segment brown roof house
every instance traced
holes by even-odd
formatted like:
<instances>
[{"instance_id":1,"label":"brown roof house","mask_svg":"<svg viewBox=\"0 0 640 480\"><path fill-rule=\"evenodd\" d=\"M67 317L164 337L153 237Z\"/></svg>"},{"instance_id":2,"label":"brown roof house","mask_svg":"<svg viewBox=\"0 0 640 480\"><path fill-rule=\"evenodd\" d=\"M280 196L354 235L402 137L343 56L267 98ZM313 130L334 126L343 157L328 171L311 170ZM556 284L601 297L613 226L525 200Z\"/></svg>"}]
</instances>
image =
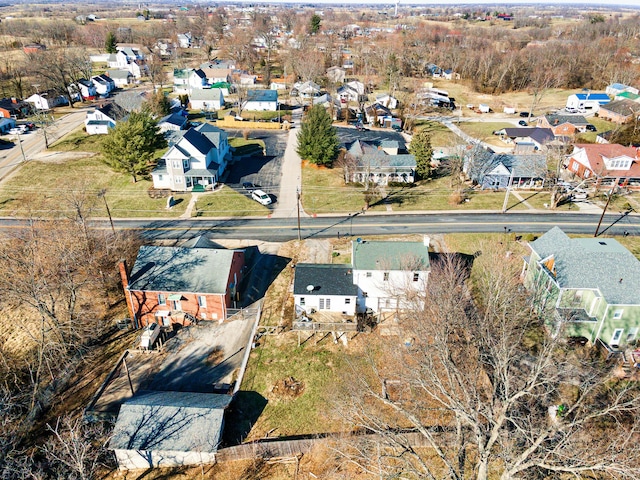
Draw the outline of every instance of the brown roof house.
<instances>
[{"instance_id":1,"label":"brown roof house","mask_svg":"<svg viewBox=\"0 0 640 480\"><path fill-rule=\"evenodd\" d=\"M598 184L605 185L612 184L640 188L640 166L638 149L617 144L576 144L572 153L568 158L567 167L568 171L583 179L594 178Z\"/></svg>"},{"instance_id":2,"label":"brown roof house","mask_svg":"<svg viewBox=\"0 0 640 480\"><path fill-rule=\"evenodd\" d=\"M538 118L536 126L539 128L550 128L555 136L572 136L578 133L586 131L586 128L589 123L583 115L545 115Z\"/></svg>"},{"instance_id":3,"label":"brown roof house","mask_svg":"<svg viewBox=\"0 0 640 480\"><path fill-rule=\"evenodd\" d=\"M640 115L640 103L629 99L622 99L611 102L608 104L601 107L598 113L599 117L606 120L619 124L623 124L633 120L634 115Z\"/></svg>"},{"instance_id":4,"label":"brown roof house","mask_svg":"<svg viewBox=\"0 0 640 480\"><path fill-rule=\"evenodd\" d=\"M119 266L127 303L134 323L138 328L154 323L167 327L175 324L189 325L197 319L223 321L227 316L227 311L237 298L245 262L243 250L230 250L214 248L214 244L201 237L190 246L175 247L153 246L141 246L133 268L129 275L124 261L120 262Z\"/></svg>"}]
</instances>

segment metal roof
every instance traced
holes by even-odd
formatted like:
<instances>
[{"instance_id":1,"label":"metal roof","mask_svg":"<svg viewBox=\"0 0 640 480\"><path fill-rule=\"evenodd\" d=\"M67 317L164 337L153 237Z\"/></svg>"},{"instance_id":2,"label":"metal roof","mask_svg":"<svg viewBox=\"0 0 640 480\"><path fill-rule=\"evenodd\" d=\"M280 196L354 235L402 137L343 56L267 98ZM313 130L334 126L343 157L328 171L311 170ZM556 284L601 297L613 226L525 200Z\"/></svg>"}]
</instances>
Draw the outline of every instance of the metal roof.
<instances>
[{"instance_id":1,"label":"metal roof","mask_svg":"<svg viewBox=\"0 0 640 480\"><path fill-rule=\"evenodd\" d=\"M356 241L352 243L352 262L354 270L381 270L390 271L394 270L427 271L430 267L428 248L423 242L366 241L357 242Z\"/></svg>"}]
</instances>

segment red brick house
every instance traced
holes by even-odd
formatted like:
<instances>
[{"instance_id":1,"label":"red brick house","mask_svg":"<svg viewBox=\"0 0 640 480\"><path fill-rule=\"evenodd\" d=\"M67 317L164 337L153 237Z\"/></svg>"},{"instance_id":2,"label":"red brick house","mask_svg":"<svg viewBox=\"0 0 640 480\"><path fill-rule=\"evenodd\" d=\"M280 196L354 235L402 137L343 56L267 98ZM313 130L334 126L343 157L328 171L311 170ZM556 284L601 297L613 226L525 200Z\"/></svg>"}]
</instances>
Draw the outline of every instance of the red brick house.
<instances>
[{"instance_id":1,"label":"red brick house","mask_svg":"<svg viewBox=\"0 0 640 480\"><path fill-rule=\"evenodd\" d=\"M555 137L562 136L571 137L578 133L586 131L586 127L589 123L584 116L578 115L545 115L538 118L536 125L539 128L547 128L551 129Z\"/></svg>"},{"instance_id":2,"label":"red brick house","mask_svg":"<svg viewBox=\"0 0 640 480\"><path fill-rule=\"evenodd\" d=\"M134 266L129 275L125 262L120 262L119 267L129 312L135 325L142 327L154 322L168 327L174 324L188 325L197 319L210 320L224 320L237 295L242 276L244 264L244 251L213 248L167 247L157 246L144 246L140 248Z\"/></svg>"},{"instance_id":3,"label":"red brick house","mask_svg":"<svg viewBox=\"0 0 640 480\"><path fill-rule=\"evenodd\" d=\"M631 147L627 147L617 144L576 144L566 164L568 171L583 179L595 179L597 185L618 185L633 188L640 188L640 161L638 149Z\"/></svg>"}]
</instances>

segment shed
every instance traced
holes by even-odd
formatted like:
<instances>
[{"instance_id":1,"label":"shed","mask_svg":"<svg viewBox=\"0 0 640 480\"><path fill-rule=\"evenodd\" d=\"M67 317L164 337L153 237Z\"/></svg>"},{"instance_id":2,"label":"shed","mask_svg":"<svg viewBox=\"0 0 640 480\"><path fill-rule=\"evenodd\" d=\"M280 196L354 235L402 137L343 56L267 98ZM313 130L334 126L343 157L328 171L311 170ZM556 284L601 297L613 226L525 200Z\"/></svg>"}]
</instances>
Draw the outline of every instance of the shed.
<instances>
[{"instance_id":1,"label":"shed","mask_svg":"<svg viewBox=\"0 0 640 480\"><path fill-rule=\"evenodd\" d=\"M120 470L209 464L215 463L215 456L220 442L224 424L224 411L232 400L232 396L202 393L178 392L140 392L121 406L109 446L114 451Z\"/></svg>"}]
</instances>

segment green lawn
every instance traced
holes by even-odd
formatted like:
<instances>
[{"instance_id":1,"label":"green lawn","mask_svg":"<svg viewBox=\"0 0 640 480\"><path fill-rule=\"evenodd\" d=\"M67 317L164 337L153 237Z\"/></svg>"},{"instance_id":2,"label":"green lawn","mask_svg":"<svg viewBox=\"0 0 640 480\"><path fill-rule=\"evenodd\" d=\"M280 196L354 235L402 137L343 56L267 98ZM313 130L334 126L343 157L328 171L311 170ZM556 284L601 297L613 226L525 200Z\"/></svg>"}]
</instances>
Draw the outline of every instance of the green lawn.
<instances>
[{"instance_id":1,"label":"green lawn","mask_svg":"<svg viewBox=\"0 0 640 480\"><path fill-rule=\"evenodd\" d=\"M493 135L493 132L505 128L514 128L513 123L503 122L462 122L457 126L464 132L473 137L483 141L493 142L497 141L497 137Z\"/></svg>"},{"instance_id":2,"label":"green lawn","mask_svg":"<svg viewBox=\"0 0 640 480\"><path fill-rule=\"evenodd\" d=\"M113 217L175 217L184 212L191 194L174 194L176 204L170 211L166 209L166 198L152 199L147 192L152 185L150 180L141 180L134 184L130 176L115 172L95 157L58 163L31 161L23 165L20 170L0 187L0 215L46 215L61 214L71 209L71 198L84 192L93 206L92 216L107 216L104 201L97 196L102 189L106 190L105 196Z\"/></svg>"},{"instance_id":3,"label":"green lawn","mask_svg":"<svg viewBox=\"0 0 640 480\"><path fill-rule=\"evenodd\" d=\"M416 124L415 132L425 129L429 132L431 139L431 144L434 146L449 146L457 142L458 137L440 122L419 120Z\"/></svg>"},{"instance_id":4,"label":"green lawn","mask_svg":"<svg viewBox=\"0 0 640 480\"><path fill-rule=\"evenodd\" d=\"M269 210L264 206L244 195L225 186L223 188L214 192L206 193L198 198L193 214L194 216L209 217L226 217L259 215L263 216L268 214Z\"/></svg>"},{"instance_id":5,"label":"green lawn","mask_svg":"<svg viewBox=\"0 0 640 480\"><path fill-rule=\"evenodd\" d=\"M550 200L550 192L546 191L519 191L520 196L528 203L534 208L543 210L546 209L545 204L549 204ZM560 205L554 210L558 211L577 211L580 209L571 202L567 202Z\"/></svg>"},{"instance_id":6,"label":"green lawn","mask_svg":"<svg viewBox=\"0 0 640 480\"><path fill-rule=\"evenodd\" d=\"M598 134L606 131L613 130L619 126L611 122L607 121L594 116L590 116L587 120L597 128L596 132L587 131L578 135L577 141L580 142L595 143Z\"/></svg>"},{"instance_id":7,"label":"green lawn","mask_svg":"<svg viewBox=\"0 0 640 480\"><path fill-rule=\"evenodd\" d=\"M265 144L263 140L257 139L245 139L241 137L234 137L229 139L229 145L235 149L234 154L236 156L241 156L255 154L260 153L264 150Z\"/></svg>"},{"instance_id":8,"label":"green lawn","mask_svg":"<svg viewBox=\"0 0 640 480\"><path fill-rule=\"evenodd\" d=\"M89 135L84 131L84 127L81 127L66 135L60 140L51 145L48 149L55 151L73 151L94 152L99 153L101 150L103 135Z\"/></svg>"}]
</instances>

